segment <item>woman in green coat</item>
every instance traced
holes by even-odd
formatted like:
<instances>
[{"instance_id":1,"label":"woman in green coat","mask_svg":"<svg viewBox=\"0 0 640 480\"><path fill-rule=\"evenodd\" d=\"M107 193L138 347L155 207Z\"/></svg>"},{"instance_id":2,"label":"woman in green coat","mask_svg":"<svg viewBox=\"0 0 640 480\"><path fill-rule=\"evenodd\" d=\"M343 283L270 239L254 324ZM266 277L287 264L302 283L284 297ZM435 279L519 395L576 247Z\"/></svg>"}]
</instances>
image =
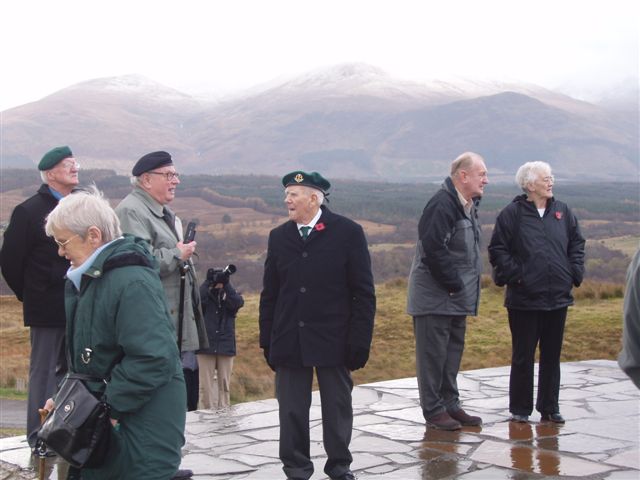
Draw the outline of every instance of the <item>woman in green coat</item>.
<instances>
[{"instance_id":1,"label":"woman in green coat","mask_svg":"<svg viewBox=\"0 0 640 480\"><path fill-rule=\"evenodd\" d=\"M58 254L67 258L71 264L66 287L67 343L71 371L106 379L106 388L95 392L96 396L104 395L111 408L112 435L107 458L102 467L81 469L82 480L104 479L169 480L179 467L185 420L186 404L184 380L172 322L167 309L163 291L154 260L140 240L122 234L117 216L97 189L92 188L66 196L49 215L46 222L46 233L54 238L59 247Z\"/></svg>"}]
</instances>

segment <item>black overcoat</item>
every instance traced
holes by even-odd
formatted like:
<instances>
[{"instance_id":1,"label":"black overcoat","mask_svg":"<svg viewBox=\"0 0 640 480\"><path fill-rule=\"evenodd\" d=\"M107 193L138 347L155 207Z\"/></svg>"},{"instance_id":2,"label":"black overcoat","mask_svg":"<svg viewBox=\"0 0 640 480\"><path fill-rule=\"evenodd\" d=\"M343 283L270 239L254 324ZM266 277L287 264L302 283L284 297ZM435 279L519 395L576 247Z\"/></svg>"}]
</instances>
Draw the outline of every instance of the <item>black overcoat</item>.
<instances>
[{"instance_id":1,"label":"black overcoat","mask_svg":"<svg viewBox=\"0 0 640 480\"><path fill-rule=\"evenodd\" d=\"M64 291L65 276L70 264L64 257L58 256L58 247L52 238L46 236L44 226L46 217L57 205L58 201L51 193L48 185L43 184L35 195L15 207L8 226L4 234L4 239L0 255L0 261L2 273L7 283L18 299L23 302L24 326L49 327L65 327Z\"/></svg>"},{"instance_id":2,"label":"black overcoat","mask_svg":"<svg viewBox=\"0 0 640 480\"><path fill-rule=\"evenodd\" d=\"M369 349L372 338L375 310L375 293L369 252L364 232L361 226L347 218L333 213L323 206L321 217L306 241L301 238L295 222L289 221L270 231L260 304L260 347L269 351L271 366L339 366L345 364L345 357L349 348Z\"/></svg>"}]
</instances>

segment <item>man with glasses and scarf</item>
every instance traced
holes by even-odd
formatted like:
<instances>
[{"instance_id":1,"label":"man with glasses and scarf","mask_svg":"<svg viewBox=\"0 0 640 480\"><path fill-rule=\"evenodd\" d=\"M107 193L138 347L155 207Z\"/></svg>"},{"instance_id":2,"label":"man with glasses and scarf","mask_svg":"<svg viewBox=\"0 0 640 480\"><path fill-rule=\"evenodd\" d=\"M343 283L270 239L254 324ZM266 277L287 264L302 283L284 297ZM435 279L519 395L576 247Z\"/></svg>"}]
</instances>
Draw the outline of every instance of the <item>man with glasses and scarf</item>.
<instances>
[{"instance_id":1,"label":"man with glasses and scarf","mask_svg":"<svg viewBox=\"0 0 640 480\"><path fill-rule=\"evenodd\" d=\"M44 223L47 216L56 206L61 198L69 194L79 181L78 174L80 167L68 146L61 146L51 150L43 156L38 166L43 183L35 195L15 207L5 234L0 256L1 271L8 285L23 304L23 319L25 327L30 327L30 358L27 415L27 439L30 446L34 448L40 423L38 409L55 393L57 382L65 372L64 344L65 326L64 291L65 276L70 264L66 258L58 256L58 247L52 238L45 236Z\"/></svg>"}]
</instances>

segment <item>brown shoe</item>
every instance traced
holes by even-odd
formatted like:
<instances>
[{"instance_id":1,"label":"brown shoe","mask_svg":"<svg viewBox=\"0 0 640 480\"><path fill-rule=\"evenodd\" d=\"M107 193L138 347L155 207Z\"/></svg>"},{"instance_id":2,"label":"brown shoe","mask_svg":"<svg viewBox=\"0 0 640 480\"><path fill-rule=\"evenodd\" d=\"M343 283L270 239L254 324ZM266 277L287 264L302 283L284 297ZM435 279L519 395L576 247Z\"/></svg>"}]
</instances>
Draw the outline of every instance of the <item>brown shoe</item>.
<instances>
[{"instance_id":1,"label":"brown shoe","mask_svg":"<svg viewBox=\"0 0 640 480\"><path fill-rule=\"evenodd\" d=\"M452 431L461 429L461 423L454 419L445 411L441 413L427 418L426 421L427 427L437 429L439 430Z\"/></svg>"},{"instance_id":2,"label":"brown shoe","mask_svg":"<svg viewBox=\"0 0 640 480\"><path fill-rule=\"evenodd\" d=\"M477 416L472 416L468 414L461 408L460 409L453 411L448 412L451 417L459 422L463 426L482 426L482 419Z\"/></svg>"}]
</instances>

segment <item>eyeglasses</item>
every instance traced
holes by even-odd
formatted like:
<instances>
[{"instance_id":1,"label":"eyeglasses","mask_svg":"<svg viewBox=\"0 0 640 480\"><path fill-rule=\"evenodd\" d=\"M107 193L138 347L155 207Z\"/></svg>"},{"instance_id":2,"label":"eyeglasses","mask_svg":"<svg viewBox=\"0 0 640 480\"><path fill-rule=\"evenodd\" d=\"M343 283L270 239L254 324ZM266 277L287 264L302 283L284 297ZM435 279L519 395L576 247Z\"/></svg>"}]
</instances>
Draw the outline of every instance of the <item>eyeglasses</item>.
<instances>
[{"instance_id":1,"label":"eyeglasses","mask_svg":"<svg viewBox=\"0 0 640 480\"><path fill-rule=\"evenodd\" d=\"M179 173L175 172L156 172L151 171L145 173L151 174L160 175L164 176L167 181L171 181L174 179L179 179Z\"/></svg>"},{"instance_id":2,"label":"eyeglasses","mask_svg":"<svg viewBox=\"0 0 640 480\"><path fill-rule=\"evenodd\" d=\"M60 242L60 241L54 238L54 240L59 247L60 248L65 248L68 243L76 237L80 236L77 234L74 235L65 241L64 242Z\"/></svg>"},{"instance_id":3,"label":"eyeglasses","mask_svg":"<svg viewBox=\"0 0 640 480\"><path fill-rule=\"evenodd\" d=\"M61 168L65 169L66 170L80 169L80 165L78 162L72 161L70 162L63 162L60 164Z\"/></svg>"}]
</instances>

